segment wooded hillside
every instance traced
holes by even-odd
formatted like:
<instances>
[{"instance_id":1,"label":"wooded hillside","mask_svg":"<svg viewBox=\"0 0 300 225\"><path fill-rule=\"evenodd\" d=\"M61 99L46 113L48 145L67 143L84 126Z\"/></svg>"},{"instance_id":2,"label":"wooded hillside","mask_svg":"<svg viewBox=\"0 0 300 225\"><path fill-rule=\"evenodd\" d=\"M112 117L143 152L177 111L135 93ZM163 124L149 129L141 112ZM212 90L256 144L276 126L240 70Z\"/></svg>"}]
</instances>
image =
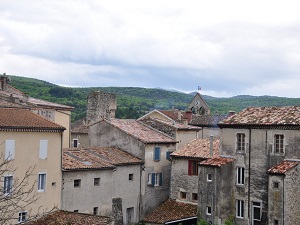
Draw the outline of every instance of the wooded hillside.
<instances>
[{"instance_id":1,"label":"wooded hillside","mask_svg":"<svg viewBox=\"0 0 300 225\"><path fill-rule=\"evenodd\" d=\"M72 113L72 120L73 122L84 117L86 111L87 97L92 91L99 90L111 93L115 93L117 96L117 105L116 118L137 118L143 115L147 112L154 109L171 109L173 105L177 109L185 110L187 106L195 95L195 93L188 94L184 93L159 89L154 89L135 87L102 87L76 88L62 87L45 81L29 78L17 76L11 76L10 85L29 95L29 96L46 100L75 107L75 109ZM252 106L275 106L300 105L300 98L287 98L271 96L250 96L244 95L227 98L217 98L203 95L204 98L210 107L213 113L217 113L224 114L231 110L238 112L247 107Z\"/></svg>"}]
</instances>

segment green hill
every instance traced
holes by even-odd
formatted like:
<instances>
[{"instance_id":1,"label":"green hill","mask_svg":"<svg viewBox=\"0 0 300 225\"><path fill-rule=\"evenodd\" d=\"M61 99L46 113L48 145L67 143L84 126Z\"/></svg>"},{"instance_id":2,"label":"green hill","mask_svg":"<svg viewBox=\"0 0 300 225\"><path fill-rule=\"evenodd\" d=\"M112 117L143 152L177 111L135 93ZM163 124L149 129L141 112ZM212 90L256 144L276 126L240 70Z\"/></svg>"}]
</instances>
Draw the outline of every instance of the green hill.
<instances>
[{"instance_id":1,"label":"green hill","mask_svg":"<svg viewBox=\"0 0 300 225\"><path fill-rule=\"evenodd\" d=\"M173 105L177 109L185 110L187 106L193 98L195 93L188 94L179 92L165 90L156 88L154 89L134 87L101 87L79 88L62 87L45 81L29 78L17 76L11 76L10 84L14 87L18 89L32 97L39 98L50 101L75 107L75 109L72 114L72 121L74 121L84 117L86 111L87 97L92 91L99 90L117 94L117 105L116 118L137 118L143 115L147 112L154 109L171 109ZM217 98L203 95L203 97L207 102L213 113L217 113L224 114L231 110L238 112L247 107L252 106L275 106L296 105L300 105L300 98L287 98L271 96L254 96L244 95L227 98Z\"/></svg>"}]
</instances>

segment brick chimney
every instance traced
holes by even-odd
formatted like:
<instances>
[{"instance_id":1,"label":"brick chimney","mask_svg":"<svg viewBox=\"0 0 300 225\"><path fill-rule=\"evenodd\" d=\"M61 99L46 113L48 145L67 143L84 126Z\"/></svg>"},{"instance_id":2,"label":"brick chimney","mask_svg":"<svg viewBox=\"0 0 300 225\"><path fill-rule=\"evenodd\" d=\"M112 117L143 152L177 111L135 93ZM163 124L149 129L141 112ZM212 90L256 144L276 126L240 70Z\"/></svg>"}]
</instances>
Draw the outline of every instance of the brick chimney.
<instances>
[{"instance_id":1,"label":"brick chimney","mask_svg":"<svg viewBox=\"0 0 300 225\"><path fill-rule=\"evenodd\" d=\"M185 116L189 123L191 122L192 118L192 111L189 111L189 110L185 112Z\"/></svg>"},{"instance_id":2,"label":"brick chimney","mask_svg":"<svg viewBox=\"0 0 300 225\"><path fill-rule=\"evenodd\" d=\"M1 90L4 90L5 91L7 87L8 76L7 78L6 73L2 73L4 74L0 76L0 78Z\"/></svg>"}]
</instances>

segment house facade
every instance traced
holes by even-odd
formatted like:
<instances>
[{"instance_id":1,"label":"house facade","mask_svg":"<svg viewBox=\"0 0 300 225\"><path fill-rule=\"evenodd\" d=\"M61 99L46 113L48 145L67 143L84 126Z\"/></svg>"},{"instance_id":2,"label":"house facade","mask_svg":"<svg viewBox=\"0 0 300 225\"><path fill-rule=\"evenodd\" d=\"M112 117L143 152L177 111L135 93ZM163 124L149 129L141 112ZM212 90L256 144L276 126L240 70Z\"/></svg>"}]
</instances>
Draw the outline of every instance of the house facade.
<instances>
[{"instance_id":1,"label":"house facade","mask_svg":"<svg viewBox=\"0 0 300 225\"><path fill-rule=\"evenodd\" d=\"M63 160L63 174L62 209L68 211L91 214L104 216L108 216L114 218L115 224L130 224L139 222L141 175L142 161L128 153L113 147L92 147L94 148L64 149Z\"/></svg>"},{"instance_id":2,"label":"house facade","mask_svg":"<svg viewBox=\"0 0 300 225\"><path fill-rule=\"evenodd\" d=\"M143 160L144 162L144 166L141 177L141 200L140 217L141 219L150 211L157 207L169 197L169 193L171 170L171 164L169 158L171 152L175 151L176 145L176 140L167 135L141 123L135 120L123 119L113 119L109 120L103 119L103 120L91 125L89 128L90 146L113 146L123 150Z\"/></svg>"},{"instance_id":3,"label":"house facade","mask_svg":"<svg viewBox=\"0 0 300 225\"><path fill-rule=\"evenodd\" d=\"M4 164L1 168L1 191L2 189L1 203L10 208L10 215L13 219L8 223L16 223L25 221L36 215L49 211L56 207L61 207L61 187L62 183L61 162L63 135L65 128L55 123L51 122L27 109L15 108L0 108L0 135L1 139L0 150L0 154L4 157L0 160L6 160L7 169ZM22 182L27 170L30 176ZM15 201L19 202L16 204L10 204ZM25 193L28 192L28 197Z\"/></svg>"},{"instance_id":4,"label":"house facade","mask_svg":"<svg viewBox=\"0 0 300 225\"><path fill-rule=\"evenodd\" d=\"M4 74L0 76L0 105L3 106L8 107L25 108L29 109L33 112L45 118L66 128L63 134L63 146L66 148L70 147L70 138L71 112L74 108L72 107L39 99L31 97L13 87L9 83L9 77Z\"/></svg>"},{"instance_id":5,"label":"house facade","mask_svg":"<svg viewBox=\"0 0 300 225\"><path fill-rule=\"evenodd\" d=\"M288 159L299 159L300 155L300 130L300 108L297 106L288 106L286 107L251 107L220 122L219 125L221 129L221 142L220 155L232 158L234 158L232 174L223 177L224 180L232 176L231 183L233 190L232 195L222 196L230 199L235 204L231 204L231 209L226 212L235 215L235 224L249 224L253 225L260 224L267 224L272 215L269 210L275 211L269 197L270 189L268 170ZM225 212L219 211L215 211L214 218L221 218L221 223L224 224ZM283 224L284 218L273 219L274 224ZM284 206L297 207L293 202L283 202ZM205 209L199 209L203 216ZM294 221L293 217L297 218L297 215L292 215L291 221ZM205 178L199 179L199 185ZM289 223L285 220L284 224L294 224Z\"/></svg>"},{"instance_id":6,"label":"house facade","mask_svg":"<svg viewBox=\"0 0 300 225\"><path fill-rule=\"evenodd\" d=\"M186 202L191 203L198 204L198 163L206 159L214 157L218 155L219 151L219 139L208 138L206 139L195 139L182 147L171 154L171 158L172 166L170 196L171 199L175 199L182 202Z\"/></svg>"}]
</instances>

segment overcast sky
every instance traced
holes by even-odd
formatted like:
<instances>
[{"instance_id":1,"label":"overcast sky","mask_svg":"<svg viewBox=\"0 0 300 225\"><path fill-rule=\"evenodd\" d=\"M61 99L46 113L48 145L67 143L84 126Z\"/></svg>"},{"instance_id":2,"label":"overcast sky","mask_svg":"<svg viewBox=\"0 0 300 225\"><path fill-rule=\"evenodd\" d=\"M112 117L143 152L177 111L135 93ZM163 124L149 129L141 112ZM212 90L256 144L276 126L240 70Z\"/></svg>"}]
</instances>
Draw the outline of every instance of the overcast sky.
<instances>
[{"instance_id":1,"label":"overcast sky","mask_svg":"<svg viewBox=\"0 0 300 225\"><path fill-rule=\"evenodd\" d=\"M287 97L300 97L300 1L257 0L243 1L222 0L218 1L190 0L183 1L169 0L134 1L128 0L28 0L24 1L0 0L0 73L30 77L65 86L88 87L117 86L175 89L186 92L196 91L198 86L202 88L201 93L217 97L227 97L244 94L257 95L273 95Z\"/></svg>"}]
</instances>

